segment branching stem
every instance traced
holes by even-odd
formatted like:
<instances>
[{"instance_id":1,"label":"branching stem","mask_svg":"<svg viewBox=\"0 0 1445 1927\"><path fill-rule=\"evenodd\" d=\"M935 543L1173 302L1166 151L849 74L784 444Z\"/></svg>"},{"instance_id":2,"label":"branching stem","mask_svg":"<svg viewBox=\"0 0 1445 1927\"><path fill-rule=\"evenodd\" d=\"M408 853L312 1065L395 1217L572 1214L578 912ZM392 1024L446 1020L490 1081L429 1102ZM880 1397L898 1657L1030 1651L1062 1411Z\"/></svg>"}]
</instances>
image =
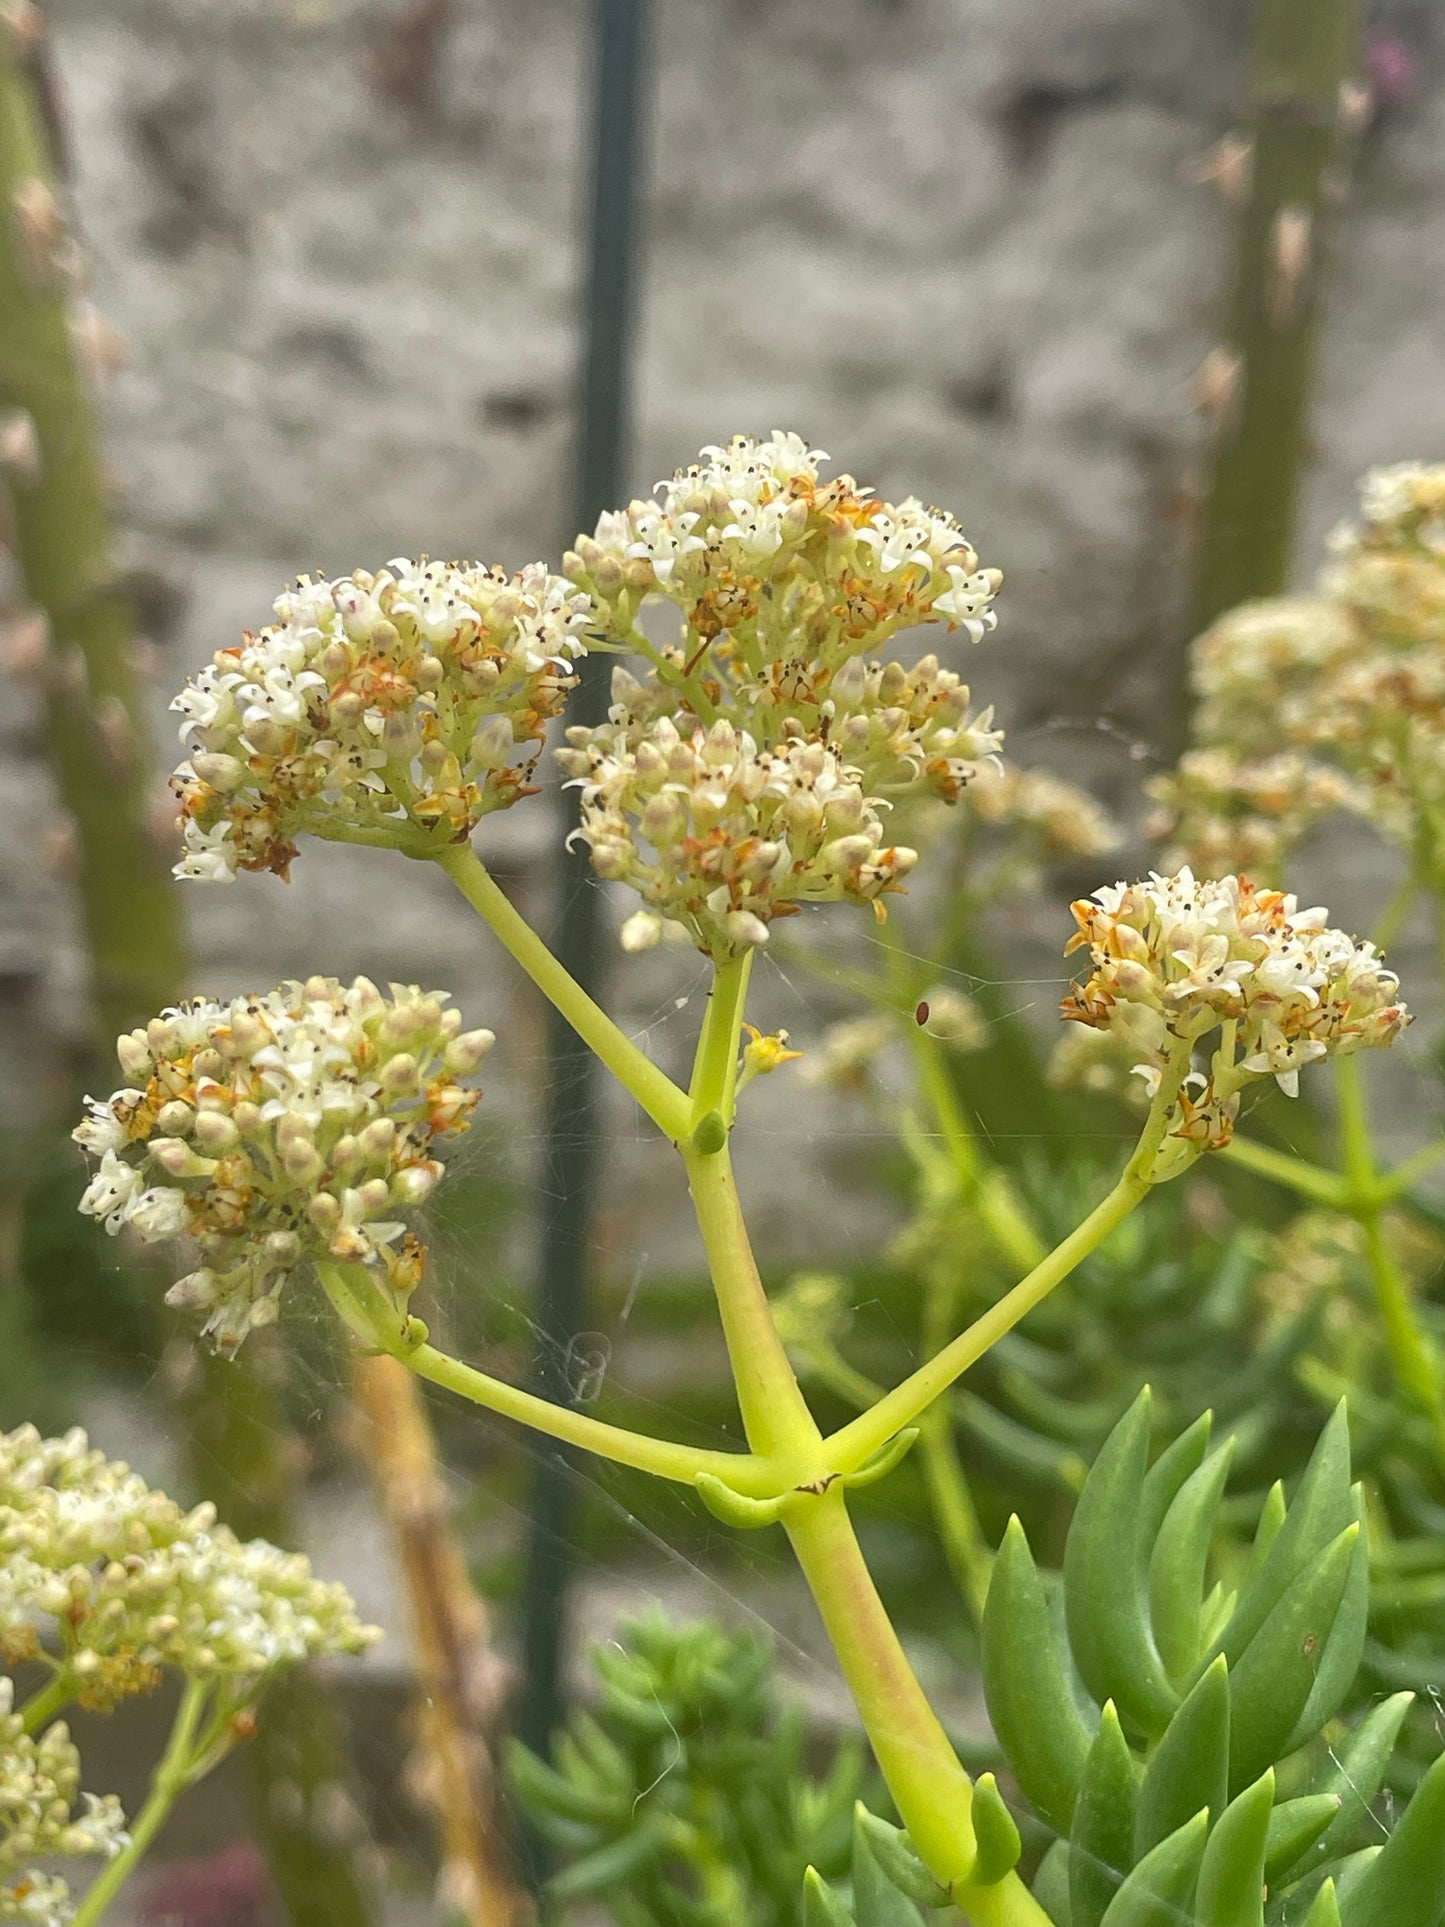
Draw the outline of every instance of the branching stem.
<instances>
[{"instance_id":1,"label":"branching stem","mask_svg":"<svg viewBox=\"0 0 1445 1927\"><path fill-rule=\"evenodd\" d=\"M130 1825L128 1845L110 1861L86 1893L72 1917L72 1927L96 1927L106 1918L106 1911L150 1847L181 1794L215 1761L207 1758L205 1736L197 1746L197 1734L211 1689L210 1681L188 1679L163 1757L156 1767L146 1801Z\"/></svg>"}]
</instances>

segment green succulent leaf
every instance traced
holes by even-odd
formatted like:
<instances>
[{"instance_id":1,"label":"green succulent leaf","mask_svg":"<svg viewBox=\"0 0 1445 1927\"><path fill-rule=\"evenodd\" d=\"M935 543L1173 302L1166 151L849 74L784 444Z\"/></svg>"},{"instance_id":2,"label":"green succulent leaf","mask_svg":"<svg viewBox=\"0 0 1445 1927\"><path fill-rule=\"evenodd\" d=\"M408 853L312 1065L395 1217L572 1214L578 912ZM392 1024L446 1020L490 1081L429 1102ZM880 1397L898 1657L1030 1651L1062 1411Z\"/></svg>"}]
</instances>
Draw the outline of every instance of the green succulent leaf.
<instances>
[{"instance_id":1,"label":"green succulent leaf","mask_svg":"<svg viewBox=\"0 0 1445 1927\"><path fill-rule=\"evenodd\" d=\"M1098 1731L1087 1758L1075 1808L1070 1838L1069 1891L1073 1927L1099 1927L1132 1862L1139 1772L1111 1701L1105 1703Z\"/></svg>"},{"instance_id":2,"label":"green succulent leaf","mask_svg":"<svg viewBox=\"0 0 1445 1927\"><path fill-rule=\"evenodd\" d=\"M1350 1481L1350 1446L1346 1408L1341 1400L1324 1429L1282 1521L1259 1562L1258 1569L1247 1581L1220 1644L1233 1669L1292 1585L1355 1521Z\"/></svg>"},{"instance_id":3,"label":"green succulent leaf","mask_svg":"<svg viewBox=\"0 0 1445 1927\"><path fill-rule=\"evenodd\" d=\"M841 1475L841 1484L850 1489L862 1489L881 1481L898 1466L911 1450L920 1435L920 1427L915 1426L906 1428L898 1433L854 1471Z\"/></svg>"},{"instance_id":4,"label":"green succulent leaf","mask_svg":"<svg viewBox=\"0 0 1445 1927\"><path fill-rule=\"evenodd\" d=\"M1316 1737L1341 1708L1358 1674L1364 1649L1369 1611L1370 1559L1363 1490L1356 1485L1352 1495L1359 1533L1344 1590L1327 1638L1319 1655L1316 1679L1297 1723L1282 1747L1282 1754L1292 1752Z\"/></svg>"},{"instance_id":5,"label":"green succulent leaf","mask_svg":"<svg viewBox=\"0 0 1445 1927\"><path fill-rule=\"evenodd\" d=\"M1322 1837L1326 1852L1342 1850L1380 1792L1403 1722L1416 1696L1411 1692L1399 1692L1372 1709L1337 1751L1318 1789L1320 1794L1339 1798L1339 1811Z\"/></svg>"},{"instance_id":6,"label":"green succulent leaf","mask_svg":"<svg viewBox=\"0 0 1445 1927\"><path fill-rule=\"evenodd\" d=\"M1445 1918L1445 1758L1443 1754L1426 1773L1395 1829L1358 1880L1342 1886L1340 1909L1343 1927L1421 1927L1438 1927Z\"/></svg>"},{"instance_id":7,"label":"green succulent leaf","mask_svg":"<svg viewBox=\"0 0 1445 1927\"><path fill-rule=\"evenodd\" d=\"M1074 1927L1070 1896L1070 1843L1063 1838L1053 1842L1042 1859L1032 1885L1033 1895L1057 1927Z\"/></svg>"},{"instance_id":8,"label":"green succulent leaf","mask_svg":"<svg viewBox=\"0 0 1445 1927\"><path fill-rule=\"evenodd\" d=\"M644 1821L631 1831L595 1850L576 1859L549 1879L546 1891L554 1902L593 1897L634 1878L663 1854L666 1843L663 1829Z\"/></svg>"},{"instance_id":9,"label":"green succulent leaf","mask_svg":"<svg viewBox=\"0 0 1445 1927\"><path fill-rule=\"evenodd\" d=\"M570 1820L613 1828L626 1823L631 1805L630 1787L604 1790L557 1771L519 1742L513 1741L506 1750L506 1772L511 1785L531 1811L546 1810Z\"/></svg>"},{"instance_id":10,"label":"green succulent leaf","mask_svg":"<svg viewBox=\"0 0 1445 1927\"><path fill-rule=\"evenodd\" d=\"M1350 1522L1282 1592L1231 1672L1232 1723L1230 1765L1230 1790L1240 1789L1283 1756L1313 1688L1356 1555L1360 1526ZM1287 1520L1280 1543L1290 1528Z\"/></svg>"},{"instance_id":11,"label":"green succulent leaf","mask_svg":"<svg viewBox=\"0 0 1445 1927\"><path fill-rule=\"evenodd\" d=\"M852 1863L853 1907L858 1927L921 1927L921 1918L913 1902L902 1892L882 1866L869 1833L861 1822L855 1822Z\"/></svg>"},{"instance_id":12,"label":"green succulent leaf","mask_svg":"<svg viewBox=\"0 0 1445 1927\"><path fill-rule=\"evenodd\" d=\"M1226 1805L1230 1751L1231 1703L1228 1667L1222 1656L1209 1667L1175 1715L1148 1762L1139 1791L1134 1834L1133 1858L1137 1861L1203 1809L1220 1814Z\"/></svg>"},{"instance_id":13,"label":"green succulent leaf","mask_svg":"<svg viewBox=\"0 0 1445 1927\"><path fill-rule=\"evenodd\" d=\"M1265 1859L1265 1879L1272 1888L1289 1878L1297 1878L1302 1860L1330 1828L1340 1813L1339 1797L1332 1793L1299 1797L1279 1804L1270 1818ZM1322 1853L1315 1856L1316 1864L1322 1864L1328 1856Z\"/></svg>"},{"instance_id":14,"label":"green succulent leaf","mask_svg":"<svg viewBox=\"0 0 1445 1927\"><path fill-rule=\"evenodd\" d=\"M1327 1879L1319 1889L1304 1921L1303 1927L1343 1927L1335 1884L1332 1879Z\"/></svg>"},{"instance_id":15,"label":"green succulent leaf","mask_svg":"<svg viewBox=\"0 0 1445 1927\"><path fill-rule=\"evenodd\" d=\"M1107 1909L1100 1927L1176 1927L1192 1918L1191 1908L1206 1840L1209 1816L1202 1811L1156 1847L1131 1871Z\"/></svg>"},{"instance_id":16,"label":"green succulent leaf","mask_svg":"<svg viewBox=\"0 0 1445 1927\"><path fill-rule=\"evenodd\" d=\"M814 1867L808 1867L804 1877L804 1927L858 1927L853 1914Z\"/></svg>"},{"instance_id":17,"label":"green succulent leaf","mask_svg":"<svg viewBox=\"0 0 1445 1927\"><path fill-rule=\"evenodd\" d=\"M1035 1565L1023 1527L1015 1516L1010 1521L992 1571L984 1618L982 1662L984 1690L991 1723L1018 1782L1038 1815L1060 1833L1068 1833L1089 1747L1089 1738L1067 1681L1044 1584Z\"/></svg>"},{"instance_id":18,"label":"green succulent leaf","mask_svg":"<svg viewBox=\"0 0 1445 1927\"><path fill-rule=\"evenodd\" d=\"M1017 1866L1023 1848L1018 1826L998 1789L994 1774L985 1772L975 1785L972 1815L976 1838L977 1858L970 1880L974 1885L987 1886L996 1884Z\"/></svg>"},{"instance_id":19,"label":"green succulent leaf","mask_svg":"<svg viewBox=\"0 0 1445 1927\"><path fill-rule=\"evenodd\" d=\"M1169 1511L1183 1486L1198 1470L1207 1456L1212 1429L1213 1413L1206 1411L1164 1449L1145 1475L1139 1521L1140 1545L1147 1550L1154 1543Z\"/></svg>"},{"instance_id":20,"label":"green succulent leaf","mask_svg":"<svg viewBox=\"0 0 1445 1927\"><path fill-rule=\"evenodd\" d=\"M1098 1700L1113 1698L1126 1718L1154 1737L1163 1732L1180 1699L1166 1675L1147 1624L1141 1554L1144 1493L1150 1433L1150 1398L1146 1388L1107 1440L1086 1479L1068 1535L1064 1566L1065 1602L1070 1644L1083 1682Z\"/></svg>"},{"instance_id":21,"label":"green succulent leaf","mask_svg":"<svg viewBox=\"0 0 1445 1927\"><path fill-rule=\"evenodd\" d=\"M863 1803L856 1802L854 1808L854 1826L857 1834L862 1836L879 1868L896 1889L925 1907L936 1908L947 1904L948 1897L912 1846L907 1834L869 1811Z\"/></svg>"},{"instance_id":22,"label":"green succulent leaf","mask_svg":"<svg viewBox=\"0 0 1445 1927\"><path fill-rule=\"evenodd\" d=\"M1275 1786L1273 1770L1269 1770L1225 1808L1209 1834L1202 1858L1194 1907L1196 1927L1264 1927L1265 1857Z\"/></svg>"},{"instance_id":23,"label":"green succulent leaf","mask_svg":"<svg viewBox=\"0 0 1445 1927\"><path fill-rule=\"evenodd\" d=\"M1228 1439L1185 1479L1161 1523L1149 1564L1150 1617L1156 1644L1167 1673L1176 1680L1189 1675L1194 1669L1202 1646L1202 1605L1207 1562L1219 1504L1234 1455L1235 1440Z\"/></svg>"}]
</instances>

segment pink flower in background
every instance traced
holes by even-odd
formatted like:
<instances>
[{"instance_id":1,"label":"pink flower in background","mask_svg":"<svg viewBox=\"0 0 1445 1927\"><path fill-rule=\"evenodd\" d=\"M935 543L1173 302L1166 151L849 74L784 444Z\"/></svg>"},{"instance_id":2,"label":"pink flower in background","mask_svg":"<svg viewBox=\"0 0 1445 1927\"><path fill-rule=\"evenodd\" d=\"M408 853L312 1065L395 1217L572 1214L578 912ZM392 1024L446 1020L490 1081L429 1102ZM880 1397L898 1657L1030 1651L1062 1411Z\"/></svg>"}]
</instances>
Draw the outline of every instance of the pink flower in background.
<instances>
[{"instance_id":1,"label":"pink flower in background","mask_svg":"<svg viewBox=\"0 0 1445 1927\"><path fill-rule=\"evenodd\" d=\"M236 1841L212 1854L175 1862L159 1871L149 1887L141 1914L146 1927L278 1927L263 1855L252 1841Z\"/></svg>"},{"instance_id":2,"label":"pink flower in background","mask_svg":"<svg viewBox=\"0 0 1445 1927\"><path fill-rule=\"evenodd\" d=\"M1422 63L1419 53L1398 35L1385 31L1376 31L1367 36L1363 57L1364 72L1372 93L1377 113L1387 112L1405 105L1418 93L1422 79Z\"/></svg>"}]
</instances>

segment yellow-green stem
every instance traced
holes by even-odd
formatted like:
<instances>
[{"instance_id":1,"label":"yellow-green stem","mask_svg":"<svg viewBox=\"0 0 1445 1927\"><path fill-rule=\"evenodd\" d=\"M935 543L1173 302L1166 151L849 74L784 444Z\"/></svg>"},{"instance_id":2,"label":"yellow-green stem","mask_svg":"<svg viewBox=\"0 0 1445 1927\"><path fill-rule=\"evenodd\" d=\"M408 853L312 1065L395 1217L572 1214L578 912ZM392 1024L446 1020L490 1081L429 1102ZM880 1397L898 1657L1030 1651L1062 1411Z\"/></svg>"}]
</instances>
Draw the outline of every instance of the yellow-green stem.
<instances>
[{"instance_id":1,"label":"yellow-green stem","mask_svg":"<svg viewBox=\"0 0 1445 1927\"><path fill-rule=\"evenodd\" d=\"M749 1242L726 1146L712 1155L684 1152L685 1167L717 1297L747 1439L754 1454L794 1469L799 1480L816 1472L821 1435L801 1391L776 1328Z\"/></svg>"},{"instance_id":2,"label":"yellow-green stem","mask_svg":"<svg viewBox=\"0 0 1445 1927\"><path fill-rule=\"evenodd\" d=\"M981 1626L992 1563L958 1449L950 1400L937 1400L921 1418L918 1448L931 1506L951 1572L977 1623ZM953 1269L936 1266L925 1282L920 1335L920 1355L928 1359L942 1347L957 1315L958 1281Z\"/></svg>"},{"instance_id":3,"label":"yellow-green stem","mask_svg":"<svg viewBox=\"0 0 1445 1927\"><path fill-rule=\"evenodd\" d=\"M181 1794L199 1775L200 1766L194 1741L210 1688L207 1682L192 1679L187 1682L165 1752L154 1773L148 1798L129 1826L129 1843L107 1866L85 1894L72 1918L72 1927L97 1927L105 1918L106 1910L147 1852Z\"/></svg>"},{"instance_id":4,"label":"yellow-green stem","mask_svg":"<svg viewBox=\"0 0 1445 1927\"><path fill-rule=\"evenodd\" d=\"M916 1678L872 1580L847 1513L843 1489L836 1484L815 1500L791 1510L784 1523L899 1813L919 1854L977 1927L1048 1927L1048 1917L1014 1874L989 1889L966 1885L976 1855L972 1822L972 1784Z\"/></svg>"},{"instance_id":5,"label":"yellow-green stem","mask_svg":"<svg viewBox=\"0 0 1445 1927\"><path fill-rule=\"evenodd\" d=\"M700 1035L690 1089L694 1133L710 1114L716 1114L726 1128L732 1124L739 1044L746 996L754 952L750 948L739 958L717 967Z\"/></svg>"},{"instance_id":6,"label":"yellow-green stem","mask_svg":"<svg viewBox=\"0 0 1445 1927\"><path fill-rule=\"evenodd\" d=\"M600 1060L668 1137L680 1141L690 1130L691 1106L688 1096L633 1043L563 967L511 903L469 845L451 845L434 858L506 948Z\"/></svg>"},{"instance_id":7,"label":"yellow-green stem","mask_svg":"<svg viewBox=\"0 0 1445 1927\"><path fill-rule=\"evenodd\" d=\"M944 1885L962 1881L973 1865L972 1786L908 1662L870 1576L847 1515L842 1487L836 1483L788 1508L784 1523L901 1816L924 1860ZM753 1256L725 1149L712 1156L687 1155L689 1179L724 1324L745 1426L753 1449L793 1467L799 1484L816 1471L821 1440L777 1333ZM997 1887L958 1893L978 1927L1047 1927L1047 1918L1014 1875Z\"/></svg>"},{"instance_id":8,"label":"yellow-green stem","mask_svg":"<svg viewBox=\"0 0 1445 1927\"><path fill-rule=\"evenodd\" d=\"M1345 1210L1348 1200L1348 1186L1337 1173L1326 1170L1298 1156L1252 1140L1236 1137L1224 1149L1222 1155L1230 1162L1255 1174L1273 1181L1327 1207Z\"/></svg>"},{"instance_id":9,"label":"yellow-green stem","mask_svg":"<svg viewBox=\"0 0 1445 1927\"><path fill-rule=\"evenodd\" d=\"M35 1734L51 1721L73 1697L75 1682L67 1666L59 1665L50 1680L19 1709L25 1734Z\"/></svg>"},{"instance_id":10,"label":"yellow-green stem","mask_svg":"<svg viewBox=\"0 0 1445 1927\"><path fill-rule=\"evenodd\" d=\"M1429 1418L1438 1456L1445 1462L1445 1384L1437 1351L1416 1318L1408 1284L1388 1244L1383 1225L1379 1186L1359 1060L1348 1056L1337 1063L1341 1161L1352 1193L1346 1207L1364 1229L1367 1263L1389 1355L1399 1383L1419 1403Z\"/></svg>"},{"instance_id":11,"label":"yellow-green stem","mask_svg":"<svg viewBox=\"0 0 1445 1927\"><path fill-rule=\"evenodd\" d=\"M1040 1263L1048 1249L1030 1221L1007 1174L982 1156L939 1045L910 1017L908 1027L922 1087L937 1122L942 1139L968 1195L976 1207L984 1225L1000 1252L1011 1264L1026 1269Z\"/></svg>"},{"instance_id":12,"label":"yellow-green stem","mask_svg":"<svg viewBox=\"0 0 1445 1927\"><path fill-rule=\"evenodd\" d=\"M393 1355L426 1379L487 1410L617 1463L690 1486L705 1472L747 1496L767 1497L777 1493L783 1473L750 1455L702 1449L638 1434L561 1406L484 1373L426 1343L409 1344L401 1316L386 1305L379 1288L360 1267L318 1265L318 1274L331 1302L351 1330L366 1344Z\"/></svg>"},{"instance_id":13,"label":"yellow-green stem","mask_svg":"<svg viewBox=\"0 0 1445 1927\"><path fill-rule=\"evenodd\" d=\"M1154 1158L1166 1134L1171 1109L1188 1066L1188 1049L1179 1049L1164 1076L1137 1146L1118 1182L1102 1202L1037 1267L965 1331L875 1405L825 1441L829 1466L837 1472L854 1471L906 1426L912 1423L964 1372L1037 1305L1133 1211L1150 1189Z\"/></svg>"}]
</instances>

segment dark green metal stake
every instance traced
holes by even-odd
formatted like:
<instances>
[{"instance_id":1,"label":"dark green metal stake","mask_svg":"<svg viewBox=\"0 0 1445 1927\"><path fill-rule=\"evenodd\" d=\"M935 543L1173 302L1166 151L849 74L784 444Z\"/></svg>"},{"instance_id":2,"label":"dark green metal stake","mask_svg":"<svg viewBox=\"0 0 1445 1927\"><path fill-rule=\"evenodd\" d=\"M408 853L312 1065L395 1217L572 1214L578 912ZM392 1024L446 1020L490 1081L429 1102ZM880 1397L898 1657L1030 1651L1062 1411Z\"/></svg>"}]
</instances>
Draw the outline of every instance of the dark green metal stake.
<instances>
[{"instance_id":1,"label":"dark green metal stake","mask_svg":"<svg viewBox=\"0 0 1445 1927\"><path fill-rule=\"evenodd\" d=\"M578 489L575 529L590 530L601 510L619 503L628 459L629 380L636 293L636 242L645 0L595 0L593 42L596 64L592 135L592 176ZM588 1249L599 1145L596 1063L569 1026L553 1012L548 1033L546 1164L542 1193L539 1392L568 1403L577 1391L569 1369L569 1345L586 1324ZM523 1602L525 1687L518 1728L527 1745L543 1753L560 1716L563 1619L577 1522L574 1473L563 1449L550 1446L537 1463L531 1490L531 1524ZM601 897L583 848L574 848L563 857L554 935L555 952L574 977L596 997L601 983ZM594 723L606 715L608 659L597 655L585 661L568 709L568 721Z\"/></svg>"}]
</instances>

